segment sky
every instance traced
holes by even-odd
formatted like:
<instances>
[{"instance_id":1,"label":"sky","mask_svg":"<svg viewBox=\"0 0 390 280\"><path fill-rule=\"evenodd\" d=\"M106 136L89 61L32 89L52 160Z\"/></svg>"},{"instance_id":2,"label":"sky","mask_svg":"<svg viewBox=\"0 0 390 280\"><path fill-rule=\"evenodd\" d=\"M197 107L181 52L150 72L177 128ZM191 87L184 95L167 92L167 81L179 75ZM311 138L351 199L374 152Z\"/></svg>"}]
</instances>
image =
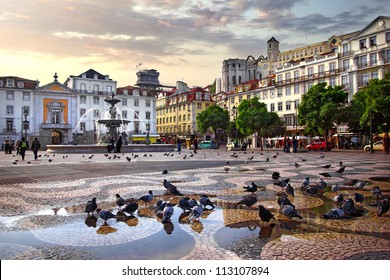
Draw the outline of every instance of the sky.
<instances>
[{"instance_id":1,"label":"sky","mask_svg":"<svg viewBox=\"0 0 390 280\"><path fill-rule=\"evenodd\" d=\"M266 56L266 42L273 36L279 41L281 51L304 45L327 40L330 36L348 33L362 29L379 16L390 16L390 7L387 0L326 0L141 0L113 0L109 1L83 0L0 0L0 76L15 76L40 81L40 86L50 83L54 80L53 75L57 73L59 81L63 83L70 75L78 75L90 69L109 76L121 87L135 84L137 80L136 71L147 69L155 69L160 73L159 82L164 85L175 85L177 81L183 81L191 87L196 86L205 87L221 76L223 61L230 58L246 58L251 55L257 58L261 55Z\"/></svg>"}]
</instances>

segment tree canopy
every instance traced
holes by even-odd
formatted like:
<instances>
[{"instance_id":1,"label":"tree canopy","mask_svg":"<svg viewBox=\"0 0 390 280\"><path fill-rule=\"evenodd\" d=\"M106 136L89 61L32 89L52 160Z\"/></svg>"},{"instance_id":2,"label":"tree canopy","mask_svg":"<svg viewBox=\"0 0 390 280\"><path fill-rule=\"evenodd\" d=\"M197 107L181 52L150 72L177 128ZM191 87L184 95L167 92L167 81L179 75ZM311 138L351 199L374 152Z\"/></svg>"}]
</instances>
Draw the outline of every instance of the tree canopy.
<instances>
[{"instance_id":1,"label":"tree canopy","mask_svg":"<svg viewBox=\"0 0 390 280\"><path fill-rule=\"evenodd\" d=\"M198 115L196 119L197 121L197 126L200 132L204 133L208 131L209 127L210 128L216 133L217 129L221 129L225 130L228 128L229 122L229 112L220 107L216 105L210 105L209 107Z\"/></svg>"},{"instance_id":2,"label":"tree canopy","mask_svg":"<svg viewBox=\"0 0 390 280\"><path fill-rule=\"evenodd\" d=\"M258 98L255 97L249 100L243 100L238 107L237 126L243 134L247 136L257 132L259 137L260 138L274 130L275 128L284 125L276 113L267 111L266 104L259 102Z\"/></svg>"},{"instance_id":3,"label":"tree canopy","mask_svg":"<svg viewBox=\"0 0 390 280\"><path fill-rule=\"evenodd\" d=\"M307 93L302 96L302 101L298 108L298 119L299 123L306 126L306 132L314 134L324 135L326 139L329 130L335 127L335 124L340 124L343 120L348 94L348 93L344 91L342 86L326 86L326 83L319 83L310 88Z\"/></svg>"}]
</instances>

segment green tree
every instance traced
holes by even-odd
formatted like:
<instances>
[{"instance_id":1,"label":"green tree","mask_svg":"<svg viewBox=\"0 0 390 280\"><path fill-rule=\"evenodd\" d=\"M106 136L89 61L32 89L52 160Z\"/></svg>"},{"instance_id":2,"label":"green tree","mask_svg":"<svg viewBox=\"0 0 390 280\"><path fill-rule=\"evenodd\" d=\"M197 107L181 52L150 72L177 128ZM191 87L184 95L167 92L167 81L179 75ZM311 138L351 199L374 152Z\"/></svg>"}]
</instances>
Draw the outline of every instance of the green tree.
<instances>
[{"instance_id":1,"label":"green tree","mask_svg":"<svg viewBox=\"0 0 390 280\"><path fill-rule=\"evenodd\" d=\"M298 119L299 123L306 126L305 131L312 134L324 135L326 140L330 129L334 128L336 124L342 123L345 112L345 105L347 101L348 93L344 91L342 86L337 86L333 87L329 86L327 88L326 83L319 83L310 88L307 93L303 95L301 103L298 108Z\"/></svg>"},{"instance_id":2,"label":"green tree","mask_svg":"<svg viewBox=\"0 0 390 280\"><path fill-rule=\"evenodd\" d=\"M219 129L225 130L228 128L229 122L229 112L220 107L216 105L210 105L209 107L198 115L196 119L197 123L197 126L200 132L204 133L206 132L211 128L213 132L216 132L218 128Z\"/></svg>"},{"instance_id":3,"label":"green tree","mask_svg":"<svg viewBox=\"0 0 390 280\"><path fill-rule=\"evenodd\" d=\"M238 127L243 134L247 136L257 132L259 139L261 139L264 135L269 133L278 126L282 125L281 121L277 114L273 112L268 112L266 108L266 104L259 102L258 98L256 97L249 100L243 100L238 107L238 116L236 121ZM263 146L261 142L261 149L263 149Z\"/></svg>"}]
</instances>

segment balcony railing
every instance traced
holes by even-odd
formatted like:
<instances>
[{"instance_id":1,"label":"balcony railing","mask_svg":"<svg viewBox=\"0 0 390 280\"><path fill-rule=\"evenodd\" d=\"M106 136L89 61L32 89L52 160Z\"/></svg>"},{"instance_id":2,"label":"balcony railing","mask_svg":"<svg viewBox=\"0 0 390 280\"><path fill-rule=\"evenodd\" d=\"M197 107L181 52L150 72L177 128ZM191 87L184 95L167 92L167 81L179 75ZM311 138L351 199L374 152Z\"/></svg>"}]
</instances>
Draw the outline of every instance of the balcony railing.
<instances>
[{"instance_id":1,"label":"balcony railing","mask_svg":"<svg viewBox=\"0 0 390 280\"><path fill-rule=\"evenodd\" d=\"M16 133L16 129L11 129L3 128L3 133L6 134L15 134Z\"/></svg>"},{"instance_id":2,"label":"balcony railing","mask_svg":"<svg viewBox=\"0 0 390 280\"><path fill-rule=\"evenodd\" d=\"M69 123L42 123L41 126L42 129L69 129L71 128Z\"/></svg>"}]
</instances>

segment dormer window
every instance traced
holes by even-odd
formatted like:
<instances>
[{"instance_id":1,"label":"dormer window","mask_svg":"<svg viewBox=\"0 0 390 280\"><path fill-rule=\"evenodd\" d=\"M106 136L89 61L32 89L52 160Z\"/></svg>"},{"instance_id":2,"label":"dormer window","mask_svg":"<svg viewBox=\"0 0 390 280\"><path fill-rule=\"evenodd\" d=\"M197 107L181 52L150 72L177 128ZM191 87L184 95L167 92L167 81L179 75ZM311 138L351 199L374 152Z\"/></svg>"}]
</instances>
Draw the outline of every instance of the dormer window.
<instances>
[{"instance_id":1,"label":"dormer window","mask_svg":"<svg viewBox=\"0 0 390 280\"><path fill-rule=\"evenodd\" d=\"M14 87L14 80L12 79L7 79L7 87Z\"/></svg>"},{"instance_id":2,"label":"dormer window","mask_svg":"<svg viewBox=\"0 0 390 280\"><path fill-rule=\"evenodd\" d=\"M24 88L24 82L22 81L18 81L17 83L17 87L20 88Z\"/></svg>"}]
</instances>

